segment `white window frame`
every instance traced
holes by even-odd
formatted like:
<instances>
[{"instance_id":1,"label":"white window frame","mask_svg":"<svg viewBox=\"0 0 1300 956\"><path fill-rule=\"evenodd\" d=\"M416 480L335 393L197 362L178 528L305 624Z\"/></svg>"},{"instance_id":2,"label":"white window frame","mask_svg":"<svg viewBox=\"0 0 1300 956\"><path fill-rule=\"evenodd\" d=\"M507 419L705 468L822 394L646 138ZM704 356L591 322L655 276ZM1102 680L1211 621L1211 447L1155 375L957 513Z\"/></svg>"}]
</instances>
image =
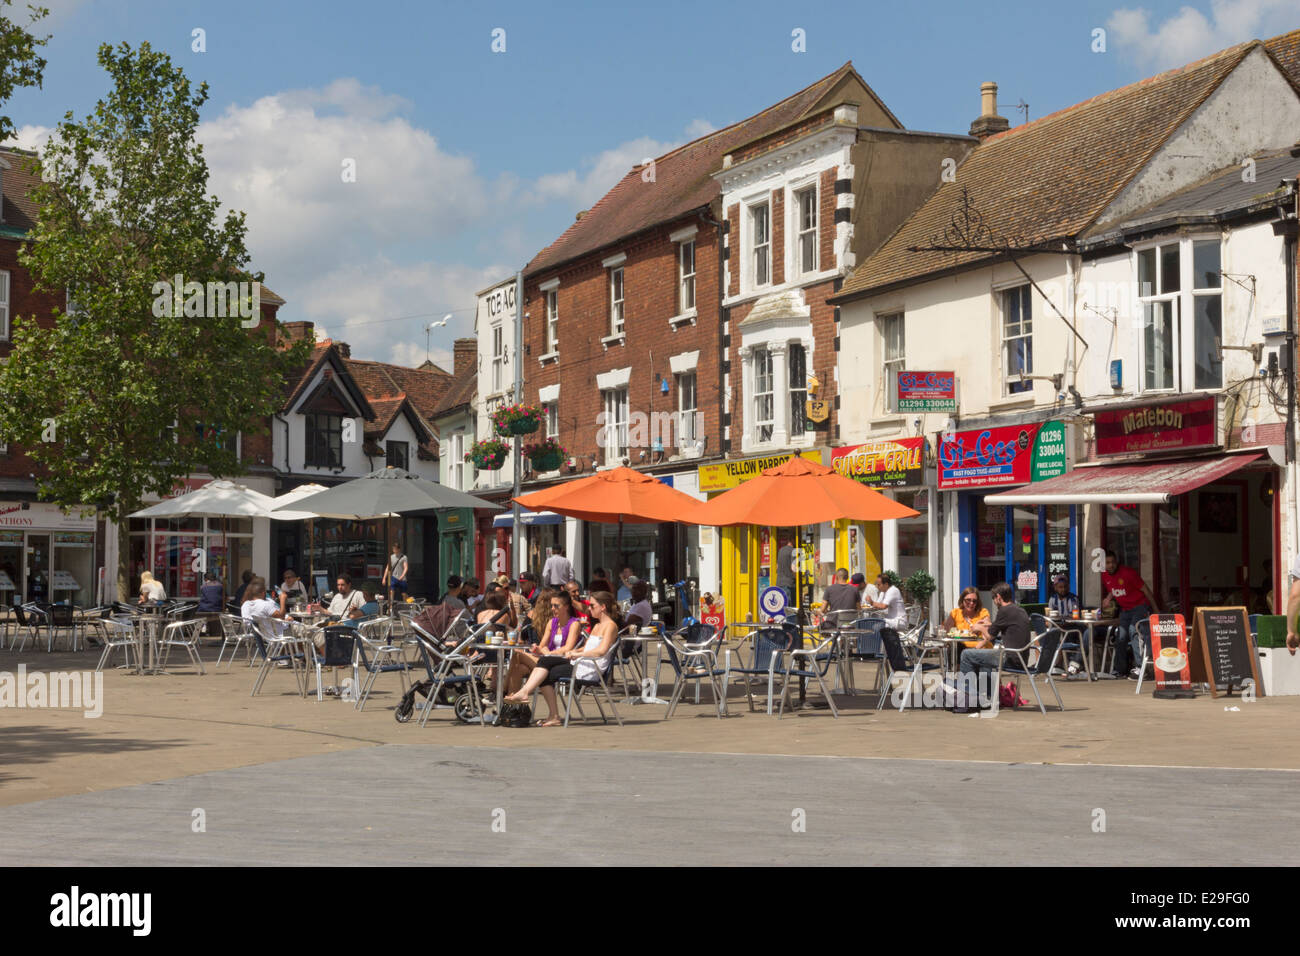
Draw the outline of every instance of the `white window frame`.
<instances>
[{"instance_id":1,"label":"white window frame","mask_svg":"<svg viewBox=\"0 0 1300 956\"><path fill-rule=\"evenodd\" d=\"M612 338L625 335L625 279L624 266L620 265L609 269L610 334Z\"/></svg>"},{"instance_id":2,"label":"white window frame","mask_svg":"<svg viewBox=\"0 0 1300 956\"><path fill-rule=\"evenodd\" d=\"M1223 241L1220 235L1192 236L1185 239L1190 280L1186 285L1187 293L1191 299L1188 317L1190 323L1188 367L1191 373L1193 386L1197 391L1222 389L1225 381L1221 351L1216 351L1219 368L1217 384L1203 385L1196 381L1197 361L1197 306L1200 300L1214 298L1219 299L1219 334L1216 338L1222 343L1224 322L1226 318L1223 299L1223 279L1221 274L1216 274L1217 286L1197 286L1198 276L1195 266L1195 252L1197 245L1211 243L1218 247L1219 257L1219 273L1223 267Z\"/></svg>"},{"instance_id":3,"label":"white window frame","mask_svg":"<svg viewBox=\"0 0 1300 956\"><path fill-rule=\"evenodd\" d=\"M546 308L545 353L550 354L558 353L558 288L546 289Z\"/></svg>"},{"instance_id":4,"label":"white window frame","mask_svg":"<svg viewBox=\"0 0 1300 956\"><path fill-rule=\"evenodd\" d=\"M796 275L804 276L816 273L819 267L819 223L818 190L815 182L792 190L793 220L793 267ZM811 246L811 265L805 263L803 252L805 239L810 239ZM806 197L810 199L811 223L805 215L804 201Z\"/></svg>"},{"instance_id":5,"label":"white window frame","mask_svg":"<svg viewBox=\"0 0 1300 956\"><path fill-rule=\"evenodd\" d=\"M693 313L696 309L696 240L692 238L679 243L678 249L678 270L679 274L678 291L678 314ZM689 252L689 264L687 260Z\"/></svg>"},{"instance_id":6,"label":"white window frame","mask_svg":"<svg viewBox=\"0 0 1300 956\"><path fill-rule=\"evenodd\" d=\"M1149 243L1135 249L1132 262L1140 319L1138 326L1138 387L1140 393L1166 393L1180 391L1182 378L1182 299L1188 284L1185 280L1184 272L1187 265L1182 239L1176 238ZM1148 355L1147 332L1149 323L1148 308L1154 316L1158 307L1168 304L1170 312L1171 340L1167 348L1173 355L1171 381L1166 385L1149 385L1146 372ZM1163 285L1162 251L1172 246L1177 249L1179 258L1178 289L1168 292L1159 292ZM1140 263L1142 254L1150 252L1154 257L1153 289L1143 289Z\"/></svg>"},{"instance_id":7,"label":"white window frame","mask_svg":"<svg viewBox=\"0 0 1300 956\"><path fill-rule=\"evenodd\" d=\"M558 401L543 402L543 407L545 414L545 438L558 439L559 432L558 413Z\"/></svg>"},{"instance_id":8,"label":"white window frame","mask_svg":"<svg viewBox=\"0 0 1300 956\"><path fill-rule=\"evenodd\" d=\"M621 464L621 460L629 455L630 449L628 444L629 412L628 400L629 390L627 384L603 390L602 397L604 412L605 464L611 466Z\"/></svg>"},{"instance_id":9,"label":"white window frame","mask_svg":"<svg viewBox=\"0 0 1300 956\"><path fill-rule=\"evenodd\" d=\"M757 445L767 445L773 441L776 422L776 403L778 395L774 378L774 360L772 350L765 346L755 347L751 355L751 374L753 385L752 399L750 403L752 440Z\"/></svg>"},{"instance_id":10,"label":"white window frame","mask_svg":"<svg viewBox=\"0 0 1300 956\"><path fill-rule=\"evenodd\" d=\"M906 369L905 311L899 310L876 314L876 323L880 344L881 366L881 379L886 390L884 408L889 412L897 412L897 385L898 373ZM900 348L895 351L890 334L896 321Z\"/></svg>"},{"instance_id":11,"label":"white window frame","mask_svg":"<svg viewBox=\"0 0 1300 956\"><path fill-rule=\"evenodd\" d=\"M1028 359L1027 366L1014 374L1033 375L1033 304L1032 287L1028 282L999 290L1000 319L999 326L1000 355L1003 387L1002 392L1004 397L1033 394L1033 380L1012 381L1010 345L1023 339L1028 341ZM1020 311L1017 321L1012 323L1012 296L1017 297Z\"/></svg>"},{"instance_id":12,"label":"white window frame","mask_svg":"<svg viewBox=\"0 0 1300 956\"><path fill-rule=\"evenodd\" d=\"M465 435L464 431L459 430L452 433L450 437L450 454L451 458L448 477L451 487L457 490L465 490L465 461L464 457L465 451L464 443Z\"/></svg>"},{"instance_id":13,"label":"white window frame","mask_svg":"<svg viewBox=\"0 0 1300 956\"><path fill-rule=\"evenodd\" d=\"M698 382L696 370L692 370L676 374L677 400L677 448L684 450L692 450L700 437L697 432L698 398Z\"/></svg>"},{"instance_id":14,"label":"white window frame","mask_svg":"<svg viewBox=\"0 0 1300 956\"><path fill-rule=\"evenodd\" d=\"M749 252L750 286L755 289L770 286L772 282L772 235L771 204L770 197L751 204L747 207L749 239ZM761 243L758 227L760 210L766 226L765 234ZM761 280L760 273L766 273Z\"/></svg>"},{"instance_id":15,"label":"white window frame","mask_svg":"<svg viewBox=\"0 0 1300 956\"><path fill-rule=\"evenodd\" d=\"M491 362L491 371L492 393L496 394L505 390L505 372L504 331L502 323L498 322L492 325L491 330L492 353Z\"/></svg>"},{"instance_id":16,"label":"white window frame","mask_svg":"<svg viewBox=\"0 0 1300 956\"><path fill-rule=\"evenodd\" d=\"M790 342L787 346L787 373L788 383L786 400L789 404L790 414L788 430L788 438L793 444L802 441L808 429L806 413L808 371L807 367L808 359L807 350L802 342ZM803 380L801 384L796 385L796 364L795 359L796 351L802 356L803 372ZM803 428L795 427L798 421L803 421ZM796 395L801 396L796 404Z\"/></svg>"}]
</instances>

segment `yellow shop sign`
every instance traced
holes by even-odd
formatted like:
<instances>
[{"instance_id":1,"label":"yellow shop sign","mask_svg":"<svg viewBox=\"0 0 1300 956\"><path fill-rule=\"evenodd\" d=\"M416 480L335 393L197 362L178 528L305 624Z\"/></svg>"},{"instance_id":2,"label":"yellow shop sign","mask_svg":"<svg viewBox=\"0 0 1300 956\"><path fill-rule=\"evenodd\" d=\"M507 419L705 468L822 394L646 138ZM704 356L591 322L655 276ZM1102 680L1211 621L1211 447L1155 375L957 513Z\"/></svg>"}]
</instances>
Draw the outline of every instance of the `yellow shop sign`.
<instances>
[{"instance_id":1,"label":"yellow shop sign","mask_svg":"<svg viewBox=\"0 0 1300 956\"><path fill-rule=\"evenodd\" d=\"M699 491L703 493L721 491L736 487L749 479L757 476L766 469L780 465L795 457L793 453L785 453L776 455L735 460L701 466L698 470ZM823 454L819 448L800 452L800 456L816 463L823 464Z\"/></svg>"}]
</instances>

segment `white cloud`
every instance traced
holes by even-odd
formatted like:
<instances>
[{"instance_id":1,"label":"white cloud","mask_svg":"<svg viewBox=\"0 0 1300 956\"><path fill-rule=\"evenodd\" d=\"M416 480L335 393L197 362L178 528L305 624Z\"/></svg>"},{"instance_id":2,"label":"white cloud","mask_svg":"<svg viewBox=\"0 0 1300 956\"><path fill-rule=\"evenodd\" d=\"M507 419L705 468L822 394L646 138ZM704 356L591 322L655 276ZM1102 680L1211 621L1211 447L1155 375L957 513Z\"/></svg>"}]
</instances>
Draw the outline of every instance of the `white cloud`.
<instances>
[{"instance_id":1,"label":"white cloud","mask_svg":"<svg viewBox=\"0 0 1300 956\"><path fill-rule=\"evenodd\" d=\"M1211 0L1209 16L1193 6L1182 6L1175 14L1153 25L1151 12L1144 8L1121 8L1114 11L1106 23L1109 43L1150 69L1166 69L1190 62L1237 43L1254 38L1264 39L1294 27L1295 0Z\"/></svg>"},{"instance_id":2,"label":"white cloud","mask_svg":"<svg viewBox=\"0 0 1300 956\"><path fill-rule=\"evenodd\" d=\"M51 127L27 124L17 128L11 143L19 148L30 150L42 150L53 132Z\"/></svg>"}]
</instances>

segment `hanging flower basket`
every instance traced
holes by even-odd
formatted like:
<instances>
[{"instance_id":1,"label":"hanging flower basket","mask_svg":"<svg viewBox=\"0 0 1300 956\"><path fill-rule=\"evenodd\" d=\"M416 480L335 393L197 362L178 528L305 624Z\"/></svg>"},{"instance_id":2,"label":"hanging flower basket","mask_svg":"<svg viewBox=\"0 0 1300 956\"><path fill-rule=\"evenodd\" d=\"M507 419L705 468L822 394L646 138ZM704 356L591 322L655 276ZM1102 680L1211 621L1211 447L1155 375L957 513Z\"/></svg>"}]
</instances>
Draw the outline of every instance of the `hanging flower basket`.
<instances>
[{"instance_id":1,"label":"hanging flower basket","mask_svg":"<svg viewBox=\"0 0 1300 956\"><path fill-rule=\"evenodd\" d=\"M539 405L507 405L499 408L493 413L492 418L497 434L504 436L522 435L534 433L541 427L545 419L545 413Z\"/></svg>"},{"instance_id":2,"label":"hanging flower basket","mask_svg":"<svg viewBox=\"0 0 1300 956\"><path fill-rule=\"evenodd\" d=\"M477 468L481 470L495 471L501 468L505 461L508 449L505 443L496 439L488 439L476 442L464 456L465 460L470 462Z\"/></svg>"},{"instance_id":3,"label":"hanging flower basket","mask_svg":"<svg viewBox=\"0 0 1300 956\"><path fill-rule=\"evenodd\" d=\"M530 459L535 470L541 472L558 470L563 460L568 457L567 451L559 445L555 438L548 438L540 442L528 444L522 448L522 452Z\"/></svg>"}]
</instances>

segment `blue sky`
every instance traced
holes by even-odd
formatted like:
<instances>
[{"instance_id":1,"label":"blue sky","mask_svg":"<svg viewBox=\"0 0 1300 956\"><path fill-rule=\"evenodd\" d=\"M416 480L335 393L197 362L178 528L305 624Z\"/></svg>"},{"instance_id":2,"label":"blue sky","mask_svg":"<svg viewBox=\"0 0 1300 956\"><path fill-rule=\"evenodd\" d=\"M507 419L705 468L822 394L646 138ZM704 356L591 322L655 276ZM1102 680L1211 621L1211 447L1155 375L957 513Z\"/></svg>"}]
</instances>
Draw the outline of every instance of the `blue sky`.
<instances>
[{"instance_id":1,"label":"blue sky","mask_svg":"<svg viewBox=\"0 0 1300 956\"><path fill-rule=\"evenodd\" d=\"M251 250L270 287L288 300L282 319L311 319L362 357L415 364L425 357L424 325L451 312L455 319L434 334L434 358L449 367L451 339L471 332L475 291L519 268L638 161L749 115L850 61L908 129L964 132L978 112L980 82L998 81L1002 115L1019 124L1018 101L1028 102L1031 119L1234 43L1300 27L1295 0L1232 0L1181 2L823 3L751 2L547 3L395 3L100 0L43 0L52 10L45 88L17 93L7 105L25 145L37 144L68 109L83 115L107 87L94 55L99 42L152 42L211 88L201 131L218 197L249 214ZM342 183L342 160L356 160L357 182ZM505 53L490 49L495 28L505 29ZM791 51L794 29L805 30L806 52ZM206 52L191 50L196 27L205 30ZM1106 30L1106 52L1091 51L1097 28Z\"/></svg>"}]
</instances>

